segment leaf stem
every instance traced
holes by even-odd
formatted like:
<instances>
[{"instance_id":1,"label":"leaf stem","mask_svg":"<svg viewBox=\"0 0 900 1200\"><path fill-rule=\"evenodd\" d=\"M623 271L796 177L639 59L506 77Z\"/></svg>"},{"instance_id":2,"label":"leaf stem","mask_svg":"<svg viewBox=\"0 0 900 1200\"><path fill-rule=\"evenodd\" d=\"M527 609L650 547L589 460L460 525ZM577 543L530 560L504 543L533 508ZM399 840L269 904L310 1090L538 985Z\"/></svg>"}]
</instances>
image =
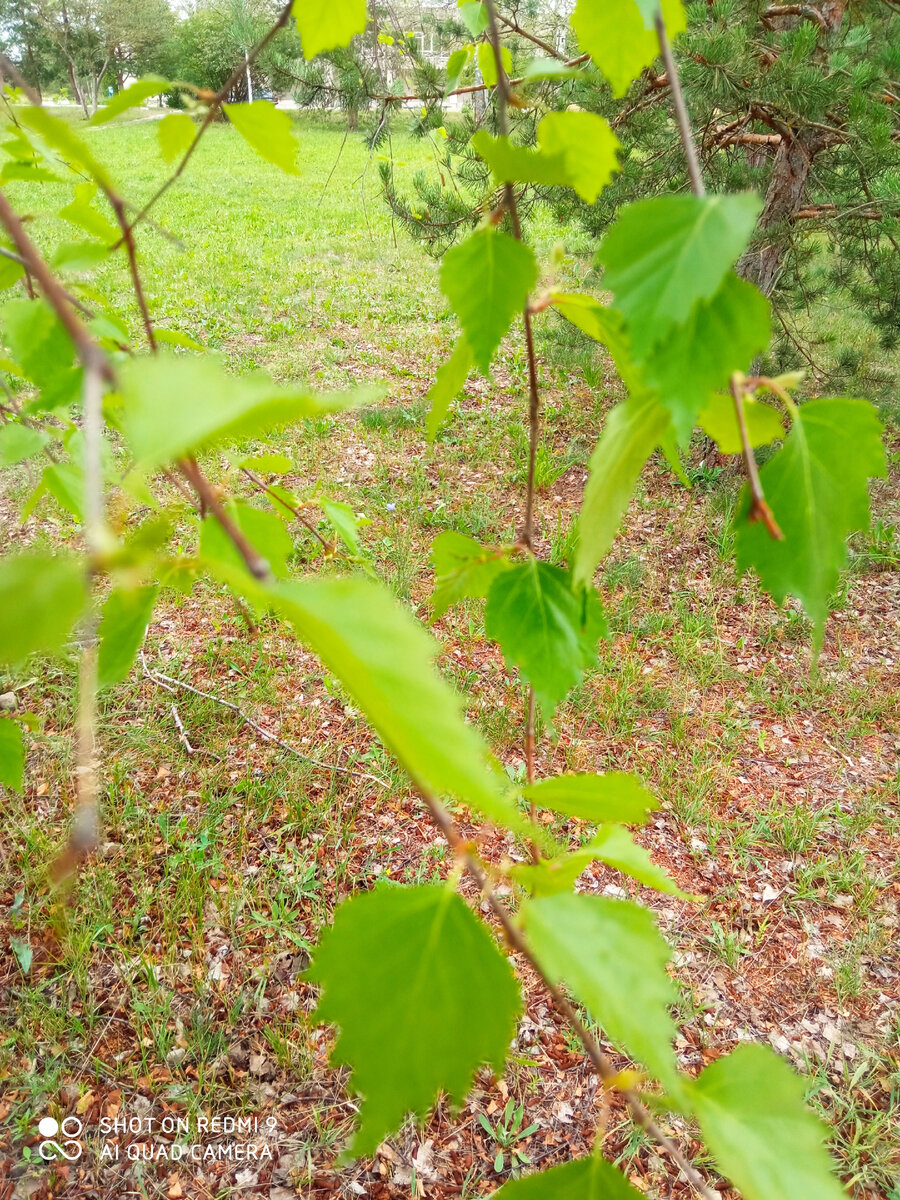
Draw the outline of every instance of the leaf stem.
<instances>
[{"instance_id":1,"label":"leaf stem","mask_svg":"<svg viewBox=\"0 0 900 1200\"><path fill-rule=\"evenodd\" d=\"M203 503L213 514L243 559L250 573L257 579L262 581L271 579L269 563L258 553L226 510L217 491L201 471L195 459L190 457L179 459L178 468L197 493Z\"/></svg>"},{"instance_id":2,"label":"leaf stem","mask_svg":"<svg viewBox=\"0 0 900 1200\"><path fill-rule=\"evenodd\" d=\"M798 406L788 391L778 380L765 376L756 376L745 381L748 388L763 387L770 391L780 399L791 419L796 420L799 414Z\"/></svg>"},{"instance_id":3,"label":"leaf stem","mask_svg":"<svg viewBox=\"0 0 900 1200\"><path fill-rule=\"evenodd\" d=\"M511 949L524 957L536 972L555 1006L581 1042L601 1081L608 1087L615 1087L620 1074L581 1020L573 1006L561 990L545 973L512 915L494 891L488 874L483 865L459 833L450 814L437 798L420 789L419 794L457 858L465 863L466 869L501 926L506 940ZM671 1139L664 1133L633 1089L617 1089L622 1091L634 1119L668 1154L698 1193L706 1200L714 1199L701 1176Z\"/></svg>"},{"instance_id":4,"label":"leaf stem","mask_svg":"<svg viewBox=\"0 0 900 1200\"><path fill-rule=\"evenodd\" d=\"M668 81L672 95L673 105L686 160L692 191L701 198L707 194L703 181L693 132L678 73L661 10L658 3L655 18L655 26Z\"/></svg>"},{"instance_id":5,"label":"leaf stem","mask_svg":"<svg viewBox=\"0 0 900 1200\"><path fill-rule=\"evenodd\" d=\"M741 439L743 456L751 497L751 504L748 520L752 522L762 522L772 538L776 540L784 540L784 535L774 518L772 511L765 498L747 427L743 403L748 381L736 373L731 376L730 389L734 403L737 422Z\"/></svg>"},{"instance_id":6,"label":"leaf stem","mask_svg":"<svg viewBox=\"0 0 900 1200\"><path fill-rule=\"evenodd\" d=\"M540 394L530 308L526 302L523 317L529 382L528 401L529 446L524 525L517 538L533 553L534 548L534 524L536 459L540 433ZM488 28L497 74L497 116L499 133L508 137L508 111L510 85L503 61L498 20L494 0L484 0L489 22ZM535 695L533 686L529 684L526 705L525 738L526 775L529 784L534 783L535 767ZM510 182L504 187L504 202L512 223L514 236L519 242L523 241L521 226L514 189ZM531 854L534 861L538 862L539 854L537 844L531 843ZM532 804L531 817L533 821L536 815Z\"/></svg>"},{"instance_id":7,"label":"leaf stem","mask_svg":"<svg viewBox=\"0 0 900 1200\"><path fill-rule=\"evenodd\" d=\"M280 505L311 533L317 538L325 551L329 554L333 553L335 547L323 537L311 522L307 520L296 506L287 501L270 487L249 468L242 467L241 470L245 477L251 481L257 489L268 496L275 502Z\"/></svg>"}]
</instances>

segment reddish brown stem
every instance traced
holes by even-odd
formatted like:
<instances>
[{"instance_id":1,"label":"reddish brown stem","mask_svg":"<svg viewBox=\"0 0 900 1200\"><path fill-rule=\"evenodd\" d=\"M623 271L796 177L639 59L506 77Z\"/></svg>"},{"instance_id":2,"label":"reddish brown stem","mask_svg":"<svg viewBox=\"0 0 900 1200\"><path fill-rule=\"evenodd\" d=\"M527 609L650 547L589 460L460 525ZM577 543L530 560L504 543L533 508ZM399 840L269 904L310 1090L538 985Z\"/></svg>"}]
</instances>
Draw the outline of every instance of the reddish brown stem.
<instances>
[{"instance_id":1,"label":"reddish brown stem","mask_svg":"<svg viewBox=\"0 0 900 1200\"><path fill-rule=\"evenodd\" d=\"M0 187L0 220L9 234L18 252L67 331L84 366L97 372L106 382L113 382L113 371L108 359L93 339L76 313L65 290L51 272L28 237L20 220L12 208L4 192Z\"/></svg>"},{"instance_id":2,"label":"reddish brown stem","mask_svg":"<svg viewBox=\"0 0 900 1200\"><path fill-rule=\"evenodd\" d=\"M178 461L179 469L196 492L207 509L212 512L221 526L240 554L251 574L259 580L266 580L271 576L268 562L261 557L225 509L216 490L203 474L194 458L183 458Z\"/></svg>"},{"instance_id":3,"label":"reddish brown stem","mask_svg":"<svg viewBox=\"0 0 900 1200\"><path fill-rule=\"evenodd\" d=\"M736 417L740 434L744 461L751 498L751 503L748 519L751 523L761 522L774 540L784 540L784 535L777 523L771 509L765 499L747 427L743 404L745 384L734 374L731 380L730 389L734 402Z\"/></svg>"},{"instance_id":4,"label":"reddish brown stem","mask_svg":"<svg viewBox=\"0 0 900 1200\"><path fill-rule=\"evenodd\" d=\"M536 972L557 1009L581 1042L601 1081L609 1087L616 1087L621 1073L608 1058L580 1018L568 998L544 971L512 915L494 891L485 868L460 835L450 815L438 799L420 790L419 794L458 859L462 862L503 929L504 936L510 948L524 957ZM634 1119L669 1155L704 1200L713 1200L712 1194L697 1171L654 1120L636 1092L631 1089L621 1089Z\"/></svg>"}]
</instances>

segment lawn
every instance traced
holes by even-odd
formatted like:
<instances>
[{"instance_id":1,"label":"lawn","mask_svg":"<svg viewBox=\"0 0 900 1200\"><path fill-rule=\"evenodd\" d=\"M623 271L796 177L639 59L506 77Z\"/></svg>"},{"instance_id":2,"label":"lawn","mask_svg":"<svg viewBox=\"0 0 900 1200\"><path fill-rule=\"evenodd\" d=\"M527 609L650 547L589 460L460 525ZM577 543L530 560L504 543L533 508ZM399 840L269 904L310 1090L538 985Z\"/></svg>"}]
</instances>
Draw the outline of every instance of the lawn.
<instances>
[{"instance_id":1,"label":"lawn","mask_svg":"<svg viewBox=\"0 0 900 1200\"><path fill-rule=\"evenodd\" d=\"M131 679L104 698L100 720L106 793L103 847L65 895L47 886L72 803L74 652L64 661L34 662L16 682L18 704L37 714L24 799L4 793L7 821L0 866L1 1168L25 1197L37 1121L55 1100L81 1114L97 1150L101 1118L210 1114L271 1120L264 1162L118 1160L50 1171L52 1196L365 1196L483 1196L507 1179L514 1145L543 1167L587 1151L599 1121L605 1150L648 1197L693 1195L604 1094L558 1017L526 976L527 1008L504 1078L481 1075L461 1113L442 1103L422 1127L411 1122L371 1160L337 1161L357 1111L343 1072L328 1065L333 1032L310 1021L316 990L302 978L319 928L342 898L383 878L417 882L445 875L450 856L405 779L334 680L272 621L254 623L211 585L160 604ZM639 839L699 904L658 896L596 863L580 881L584 891L638 895L653 907L674 950L680 992L678 1058L692 1072L744 1039L770 1043L804 1074L811 1103L829 1120L839 1171L858 1197L900 1198L900 968L897 958L900 832L897 611L900 594L900 464L896 430L889 430L892 478L873 487L876 529L856 544L816 673L811 668L808 624L792 606L779 610L734 569L729 528L739 481L696 448L689 458L690 492L654 459L598 580L612 625L598 664L540 739L537 771L636 769L663 803ZM437 288L438 265L394 228L379 195L378 153L321 118L301 121L301 175L290 178L257 158L227 126L214 127L138 242L152 317L222 353L235 371L259 368L326 387L382 382L386 399L356 414L296 427L278 448L294 463L286 482L300 497L323 493L365 515L361 558L424 622L430 619L429 545L441 530L456 529L493 544L513 539L524 500L526 363L518 336L506 340L491 381L474 375L433 447L424 440L425 395L454 338L455 325ZM556 563L566 559L592 447L617 386L609 363L552 314L542 314L537 331L547 417L539 459L538 552ZM480 602L471 601L434 623L442 665L511 775L522 773L523 688L482 634ZM101 128L87 135L137 201L166 175L149 121ZM72 521L46 497L25 527L17 518L30 484L27 469L0 474L0 531L9 544L73 539ZM542 217L530 231L545 253L560 242L555 277L574 285L590 275L585 238ZM398 176L433 163L430 145L394 135ZM313 533L297 528L292 565L297 572L328 570ZM125 306L138 343L139 325L118 263L96 279ZM205 465L222 488L246 494L246 483L220 454ZM20 184L13 199L34 205L38 241L61 227ZM471 828L488 858L511 850L495 830ZM700 1146L692 1128L672 1118L670 1132L695 1156ZM538 1129L516 1144L513 1108ZM190 550L198 527L186 510L179 536ZM570 821L557 831L577 844L586 827ZM713 1185L734 1197L702 1157Z\"/></svg>"}]
</instances>

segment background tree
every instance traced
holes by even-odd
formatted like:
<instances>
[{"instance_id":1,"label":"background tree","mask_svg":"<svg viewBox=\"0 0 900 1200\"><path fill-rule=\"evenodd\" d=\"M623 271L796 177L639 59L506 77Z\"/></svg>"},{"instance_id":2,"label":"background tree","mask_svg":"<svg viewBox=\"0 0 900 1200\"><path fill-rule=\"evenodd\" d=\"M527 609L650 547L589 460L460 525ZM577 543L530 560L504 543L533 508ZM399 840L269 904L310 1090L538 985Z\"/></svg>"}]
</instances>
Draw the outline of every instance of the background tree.
<instances>
[{"instance_id":1,"label":"background tree","mask_svg":"<svg viewBox=\"0 0 900 1200\"><path fill-rule=\"evenodd\" d=\"M690 26L677 44L688 105L700 136L703 173L712 191L756 189L766 200L750 245L738 270L772 299L783 344L799 340L792 318L822 295L841 293L876 330L885 349L896 347L900 302L900 204L897 192L898 84L900 76L900 18L887 3L848 4L841 0L829 0L821 5L761 5L750 0L719 0L713 5L692 6ZM625 165L621 177L595 207L581 205L580 216L586 227L599 234L622 203L644 194L684 189L687 179L667 114L668 82L664 74L649 70L631 91L617 131L625 146ZM591 106L600 89L574 85L575 98ZM610 94L596 107L609 112L615 102Z\"/></svg>"},{"instance_id":2,"label":"background tree","mask_svg":"<svg viewBox=\"0 0 900 1200\"><path fill-rule=\"evenodd\" d=\"M232 74L236 61L244 60L245 72L234 82L229 99L233 101L252 99L254 90L264 88L268 81L268 71L262 63L248 64L248 52L277 15L277 6L267 0L214 0L200 5L178 26L178 61L172 74L197 86L217 91Z\"/></svg>"},{"instance_id":3,"label":"background tree","mask_svg":"<svg viewBox=\"0 0 900 1200\"><path fill-rule=\"evenodd\" d=\"M167 0L131 0L119 6L108 26L109 35L114 39L110 70L115 74L117 90L122 90L126 76L138 76L149 73L166 74L174 65L178 22Z\"/></svg>"},{"instance_id":4,"label":"background tree","mask_svg":"<svg viewBox=\"0 0 900 1200\"><path fill-rule=\"evenodd\" d=\"M171 41L177 21L166 0L130 0L126 5L114 0L25 0L21 4L4 0L5 8L2 20L4 49L32 86L62 86L64 79L87 117L97 111L105 79L123 87L127 76L165 68L171 61Z\"/></svg>"},{"instance_id":5,"label":"background tree","mask_svg":"<svg viewBox=\"0 0 900 1200\"><path fill-rule=\"evenodd\" d=\"M0 0L0 49L21 71L41 96L47 90L63 86L67 75L65 58L42 17L42 6L39 0Z\"/></svg>"},{"instance_id":6,"label":"background tree","mask_svg":"<svg viewBox=\"0 0 900 1200\"><path fill-rule=\"evenodd\" d=\"M703 174L711 191L754 189L765 195L765 205L739 271L772 299L776 317L775 356L779 361L811 337L795 319L823 295L838 295L876 330L883 348L896 346L900 303L900 207L897 197L897 154L900 63L900 16L891 4L829 0L821 5L761 5L753 0L718 0L690 6L688 27L676 43L688 108L700 135ZM502 17L507 29L520 35L509 40L519 103L511 112L514 141L533 145L537 121L544 112L576 106L608 116L623 146L623 170L595 205L586 205L564 189L527 185L523 196L552 204L561 220L574 219L599 238L623 203L648 195L686 190L688 180L670 110L669 82L659 62L646 70L621 99L593 64L564 68L579 53L572 34L562 37L563 14L513 5ZM413 197L396 193L390 168L383 171L387 200L411 234L440 252L475 220L490 180L468 143L479 124L496 133L490 105L483 120L472 114L448 134L438 179L418 177ZM444 124L443 101L422 93L428 113L421 130ZM853 374L861 351L838 348L837 365ZM559 73L546 79L529 72L528 61L536 56ZM472 65L468 74L446 80L447 90L474 86ZM461 30L458 44L472 40L472 30Z\"/></svg>"}]
</instances>

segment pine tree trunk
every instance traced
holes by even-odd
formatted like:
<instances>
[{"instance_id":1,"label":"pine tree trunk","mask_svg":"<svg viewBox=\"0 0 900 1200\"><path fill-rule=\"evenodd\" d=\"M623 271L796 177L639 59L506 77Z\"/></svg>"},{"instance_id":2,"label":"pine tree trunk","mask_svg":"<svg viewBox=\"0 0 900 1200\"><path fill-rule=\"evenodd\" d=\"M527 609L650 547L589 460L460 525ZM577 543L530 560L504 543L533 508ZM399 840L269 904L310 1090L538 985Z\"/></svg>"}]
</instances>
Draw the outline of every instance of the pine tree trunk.
<instances>
[{"instance_id":1,"label":"pine tree trunk","mask_svg":"<svg viewBox=\"0 0 900 1200\"><path fill-rule=\"evenodd\" d=\"M348 110L348 131L355 132L358 130L358 123L359 111L357 107L350 107Z\"/></svg>"},{"instance_id":2,"label":"pine tree trunk","mask_svg":"<svg viewBox=\"0 0 900 1200\"><path fill-rule=\"evenodd\" d=\"M80 86L79 86L73 63L71 59L67 59L68 75L74 98L76 102L82 106L86 118L88 115L87 109Z\"/></svg>"},{"instance_id":3,"label":"pine tree trunk","mask_svg":"<svg viewBox=\"0 0 900 1200\"><path fill-rule=\"evenodd\" d=\"M749 249L738 264L738 273L753 283L766 295L771 294L777 282L781 263L787 244L787 229L806 202L808 185L814 157L828 145L828 138L819 129L802 129L782 133L782 141L777 150L761 216L757 226L757 244ZM832 33L840 29L848 0L823 0L818 10L824 19L827 32ZM805 19L800 16L787 19L794 22Z\"/></svg>"},{"instance_id":4,"label":"pine tree trunk","mask_svg":"<svg viewBox=\"0 0 900 1200\"><path fill-rule=\"evenodd\" d=\"M766 295L770 295L777 281L781 261L787 244L784 228L804 205L813 157L822 147L822 137L803 132L794 137L785 137L777 151L763 210L757 226L757 236L762 239L747 251L738 264L738 273L754 284Z\"/></svg>"}]
</instances>

